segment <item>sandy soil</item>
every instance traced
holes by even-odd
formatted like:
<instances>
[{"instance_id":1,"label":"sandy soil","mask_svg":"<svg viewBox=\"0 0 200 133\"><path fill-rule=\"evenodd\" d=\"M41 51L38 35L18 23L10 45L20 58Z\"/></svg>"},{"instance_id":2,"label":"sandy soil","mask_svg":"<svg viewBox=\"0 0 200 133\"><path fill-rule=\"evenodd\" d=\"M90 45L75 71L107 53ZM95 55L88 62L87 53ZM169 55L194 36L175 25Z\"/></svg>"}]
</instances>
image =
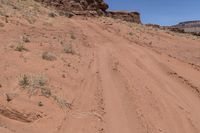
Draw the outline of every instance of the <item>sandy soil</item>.
<instances>
[{"instance_id":1,"label":"sandy soil","mask_svg":"<svg viewBox=\"0 0 200 133\"><path fill-rule=\"evenodd\" d=\"M0 123L0 133L41 133L45 132L52 133L200 133L200 39L185 35L173 33L139 25L106 18L81 18L77 17L70 19L63 17L50 18L46 15L39 18L34 24L30 24L23 20L13 17L8 19L9 22L0 28ZM27 76L32 84L24 87L21 83L24 74ZM43 55L46 51L51 53L54 58L53 60L44 60ZM21 52L18 49L22 44L24 48ZM39 79L41 84L34 86Z\"/></svg>"}]
</instances>

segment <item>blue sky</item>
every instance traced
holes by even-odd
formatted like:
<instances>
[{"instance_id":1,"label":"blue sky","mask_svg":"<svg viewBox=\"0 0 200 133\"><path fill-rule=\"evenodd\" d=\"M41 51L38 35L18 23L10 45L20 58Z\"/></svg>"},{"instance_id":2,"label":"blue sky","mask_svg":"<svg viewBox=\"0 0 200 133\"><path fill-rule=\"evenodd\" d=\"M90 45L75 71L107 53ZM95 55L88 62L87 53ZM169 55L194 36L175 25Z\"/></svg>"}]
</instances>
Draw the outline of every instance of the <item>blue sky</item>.
<instances>
[{"instance_id":1,"label":"blue sky","mask_svg":"<svg viewBox=\"0 0 200 133\"><path fill-rule=\"evenodd\" d=\"M143 23L151 23L163 25L173 25L183 21L198 20L200 20L200 0L105 0L105 2L109 4L110 7L109 10L122 10L133 11L137 11L141 13L141 18Z\"/></svg>"}]
</instances>

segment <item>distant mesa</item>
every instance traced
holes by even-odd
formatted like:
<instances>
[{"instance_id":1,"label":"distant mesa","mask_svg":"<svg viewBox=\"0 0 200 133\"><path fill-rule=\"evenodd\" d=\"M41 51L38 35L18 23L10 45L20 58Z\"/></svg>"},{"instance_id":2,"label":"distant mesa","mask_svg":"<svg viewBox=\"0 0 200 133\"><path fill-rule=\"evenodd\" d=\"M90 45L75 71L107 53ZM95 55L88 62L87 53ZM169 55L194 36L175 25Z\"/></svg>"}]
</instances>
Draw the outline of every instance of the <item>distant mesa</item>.
<instances>
[{"instance_id":1,"label":"distant mesa","mask_svg":"<svg viewBox=\"0 0 200 133\"><path fill-rule=\"evenodd\" d=\"M191 33L195 35L199 35L200 37L200 20L195 20L197 21L190 21L182 22L176 25L171 26L171 28L182 30L182 31L187 33Z\"/></svg>"},{"instance_id":2,"label":"distant mesa","mask_svg":"<svg viewBox=\"0 0 200 133\"><path fill-rule=\"evenodd\" d=\"M34 1L40 2L49 6L51 6L55 7L60 10L70 12L75 15L93 16L104 16L111 17L115 19L118 19L131 22L137 23L141 23L140 14L141 13L135 12L115 11L107 11L107 10L109 7L110 6L103 1L105 0L36 0Z\"/></svg>"}]
</instances>

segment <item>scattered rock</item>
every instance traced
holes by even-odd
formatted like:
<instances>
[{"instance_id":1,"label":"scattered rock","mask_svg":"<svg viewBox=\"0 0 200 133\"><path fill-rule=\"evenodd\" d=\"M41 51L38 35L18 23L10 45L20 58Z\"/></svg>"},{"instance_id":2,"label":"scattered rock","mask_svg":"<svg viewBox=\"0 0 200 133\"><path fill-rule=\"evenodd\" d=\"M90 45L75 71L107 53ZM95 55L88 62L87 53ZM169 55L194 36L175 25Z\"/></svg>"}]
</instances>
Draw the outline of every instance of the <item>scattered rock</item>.
<instances>
[{"instance_id":1,"label":"scattered rock","mask_svg":"<svg viewBox=\"0 0 200 133\"><path fill-rule=\"evenodd\" d=\"M13 100L16 96L16 94L14 93L6 93L5 96L6 94L6 98L7 102L9 102Z\"/></svg>"},{"instance_id":2,"label":"scattered rock","mask_svg":"<svg viewBox=\"0 0 200 133\"><path fill-rule=\"evenodd\" d=\"M4 23L0 22L0 27L4 27L5 26Z\"/></svg>"},{"instance_id":3,"label":"scattered rock","mask_svg":"<svg viewBox=\"0 0 200 133\"><path fill-rule=\"evenodd\" d=\"M56 60L56 58L55 54L54 54L50 52L45 52L42 54L42 58L45 60L52 61Z\"/></svg>"},{"instance_id":4,"label":"scattered rock","mask_svg":"<svg viewBox=\"0 0 200 133\"><path fill-rule=\"evenodd\" d=\"M23 42L28 43L30 42L30 40L28 36L26 35L22 36L22 38Z\"/></svg>"},{"instance_id":5,"label":"scattered rock","mask_svg":"<svg viewBox=\"0 0 200 133\"><path fill-rule=\"evenodd\" d=\"M63 74L62 77L65 78L66 78L65 74Z\"/></svg>"},{"instance_id":6,"label":"scattered rock","mask_svg":"<svg viewBox=\"0 0 200 133\"><path fill-rule=\"evenodd\" d=\"M39 106L41 107L45 105L40 101L38 103L38 107Z\"/></svg>"},{"instance_id":7,"label":"scattered rock","mask_svg":"<svg viewBox=\"0 0 200 133\"><path fill-rule=\"evenodd\" d=\"M0 105L0 115L2 115L10 119L12 119L20 122L29 123L33 122L43 117L43 114L37 112L33 112L29 113L21 112L18 110L12 108L6 107L2 105Z\"/></svg>"}]
</instances>

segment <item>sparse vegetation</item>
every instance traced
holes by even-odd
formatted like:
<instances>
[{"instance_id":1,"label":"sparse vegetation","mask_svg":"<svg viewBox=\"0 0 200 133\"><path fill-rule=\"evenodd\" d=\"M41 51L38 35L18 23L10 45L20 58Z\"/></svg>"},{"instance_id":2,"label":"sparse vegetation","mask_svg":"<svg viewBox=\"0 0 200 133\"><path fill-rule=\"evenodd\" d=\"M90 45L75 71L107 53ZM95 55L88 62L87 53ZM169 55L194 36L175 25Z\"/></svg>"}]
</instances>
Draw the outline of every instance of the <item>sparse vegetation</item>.
<instances>
[{"instance_id":1,"label":"sparse vegetation","mask_svg":"<svg viewBox=\"0 0 200 133\"><path fill-rule=\"evenodd\" d=\"M22 75L19 80L19 85L24 88L30 86L30 81L29 76L25 75Z\"/></svg>"},{"instance_id":2,"label":"sparse vegetation","mask_svg":"<svg viewBox=\"0 0 200 133\"><path fill-rule=\"evenodd\" d=\"M59 98L59 97L54 95L53 97L52 95L52 97L57 104L62 108L67 108L71 109L73 105L73 102L71 102L71 103L61 98Z\"/></svg>"},{"instance_id":3,"label":"sparse vegetation","mask_svg":"<svg viewBox=\"0 0 200 133\"><path fill-rule=\"evenodd\" d=\"M28 43L30 42L30 40L28 36L27 35L23 35L22 38L23 42Z\"/></svg>"},{"instance_id":4,"label":"sparse vegetation","mask_svg":"<svg viewBox=\"0 0 200 133\"><path fill-rule=\"evenodd\" d=\"M44 52L42 55L42 58L45 60L52 61L56 60L56 58L55 54L54 54L50 52L46 52L48 51Z\"/></svg>"},{"instance_id":5,"label":"sparse vegetation","mask_svg":"<svg viewBox=\"0 0 200 133\"><path fill-rule=\"evenodd\" d=\"M15 51L23 52L24 51L28 51L27 47L26 49L23 43L20 43L16 46Z\"/></svg>"},{"instance_id":6,"label":"sparse vegetation","mask_svg":"<svg viewBox=\"0 0 200 133\"><path fill-rule=\"evenodd\" d=\"M33 77L33 79L32 83L33 81L32 85L35 89L36 88L44 87L47 81L44 77L45 76L39 75Z\"/></svg>"},{"instance_id":7,"label":"sparse vegetation","mask_svg":"<svg viewBox=\"0 0 200 133\"><path fill-rule=\"evenodd\" d=\"M46 78L42 75L33 75L23 74L25 75L21 75L19 79L19 85L26 90L27 90L30 95L31 96L39 93L40 95L53 100L62 108L70 108L72 107L72 103L67 102L66 100L61 98L61 97L56 95L52 93L51 89L49 88L47 83L48 83ZM39 101L38 106L43 106L42 102L40 102Z\"/></svg>"},{"instance_id":8,"label":"sparse vegetation","mask_svg":"<svg viewBox=\"0 0 200 133\"><path fill-rule=\"evenodd\" d=\"M48 98L52 95L50 89L46 87L42 87L44 88L41 88L41 92L42 96L44 96Z\"/></svg>"},{"instance_id":9,"label":"sparse vegetation","mask_svg":"<svg viewBox=\"0 0 200 133\"><path fill-rule=\"evenodd\" d=\"M73 48L71 44L68 44L64 46L64 51L65 53L74 54L74 52Z\"/></svg>"},{"instance_id":10,"label":"sparse vegetation","mask_svg":"<svg viewBox=\"0 0 200 133\"><path fill-rule=\"evenodd\" d=\"M57 14L53 12L52 12L48 14L48 16L53 18L57 16Z\"/></svg>"},{"instance_id":11,"label":"sparse vegetation","mask_svg":"<svg viewBox=\"0 0 200 133\"><path fill-rule=\"evenodd\" d=\"M21 75L19 81L19 85L24 88L30 87L35 88L39 88L45 86L45 85L47 81L42 75L34 75L36 76L31 75L23 74L25 75Z\"/></svg>"},{"instance_id":12,"label":"sparse vegetation","mask_svg":"<svg viewBox=\"0 0 200 133\"><path fill-rule=\"evenodd\" d=\"M33 95L39 91L40 91L46 86L47 82L46 78L43 77L45 76L39 75L31 75L25 74L21 76L20 75L19 81L19 85L23 88L29 91L27 92L31 95Z\"/></svg>"}]
</instances>

